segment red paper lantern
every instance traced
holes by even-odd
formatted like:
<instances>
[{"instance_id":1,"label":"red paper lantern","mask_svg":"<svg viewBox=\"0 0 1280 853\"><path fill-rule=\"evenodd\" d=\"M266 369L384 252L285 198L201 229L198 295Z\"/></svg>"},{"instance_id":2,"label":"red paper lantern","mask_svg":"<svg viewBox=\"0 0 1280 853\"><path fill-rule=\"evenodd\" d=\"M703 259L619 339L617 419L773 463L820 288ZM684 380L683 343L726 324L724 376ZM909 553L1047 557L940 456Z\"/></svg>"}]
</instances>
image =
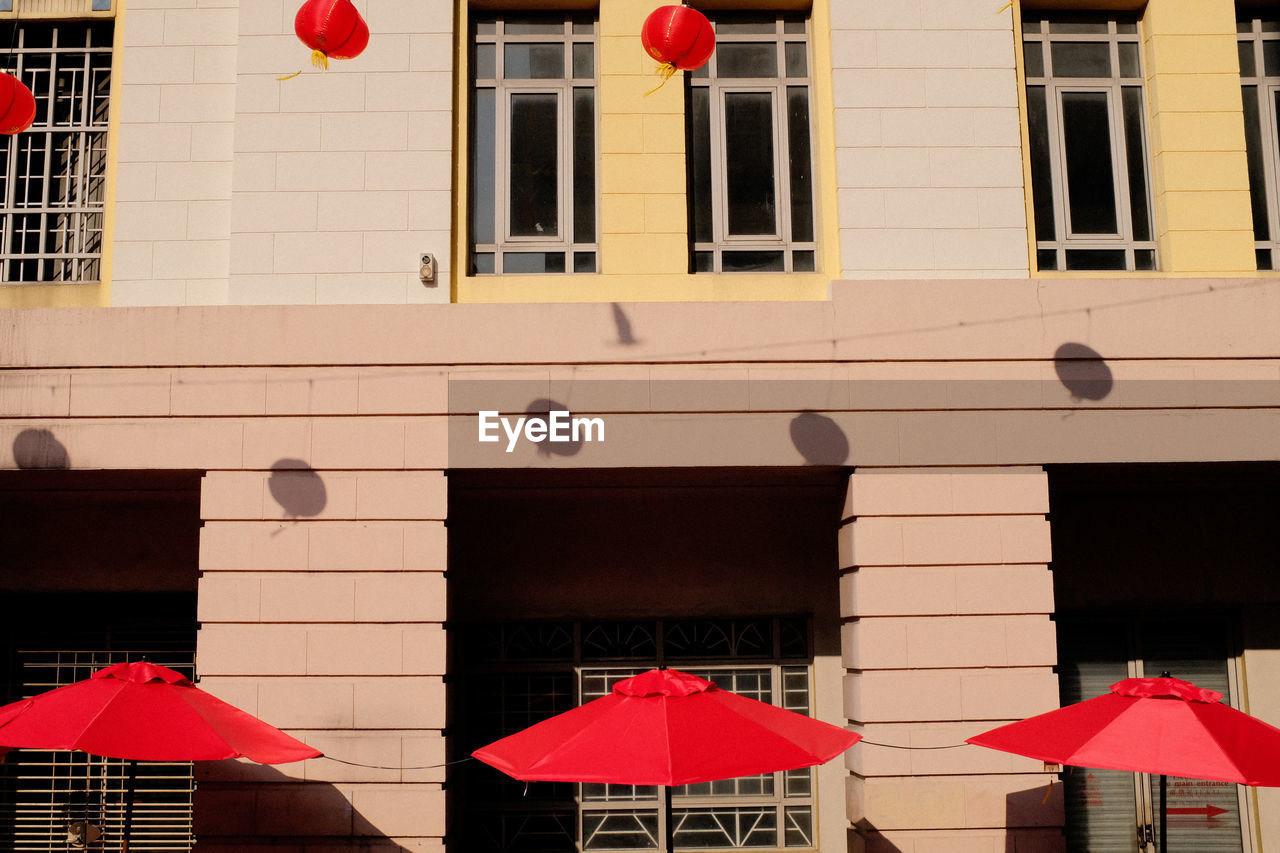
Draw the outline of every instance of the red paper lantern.
<instances>
[{"instance_id":1,"label":"red paper lantern","mask_svg":"<svg viewBox=\"0 0 1280 853\"><path fill-rule=\"evenodd\" d=\"M698 69L710 59L715 47L715 36L713 28L706 17L696 10L685 6L670 5L657 8L646 18L641 31L642 44L649 55L661 63L660 72L669 77L675 70Z\"/></svg>"},{"instance_id":2,"label":"red paper lantern","mask_svg":"<svg viewBox=\"0 0 1280 853\"><path fill-rule=\"evenodd\" d=\"M0 133L10 135L17 134L29 128L33 123L36 112L36 101L30 89L14 76L0 72Z\"/></svg>"},{"instance_id":3,"label":"red paper lantern","mask_svg":"<svg viewBox=\"0 0 1280 853\"><path fill-rule=\"evenodd\" d=\"M299 10L295 18L295 31L300 40L313 50L312 61L316 67L328 68L328 58L349 59L357 56L368 46L369 32L367 24L349 0L307 0Z\"/></svg>"}]
</instances>

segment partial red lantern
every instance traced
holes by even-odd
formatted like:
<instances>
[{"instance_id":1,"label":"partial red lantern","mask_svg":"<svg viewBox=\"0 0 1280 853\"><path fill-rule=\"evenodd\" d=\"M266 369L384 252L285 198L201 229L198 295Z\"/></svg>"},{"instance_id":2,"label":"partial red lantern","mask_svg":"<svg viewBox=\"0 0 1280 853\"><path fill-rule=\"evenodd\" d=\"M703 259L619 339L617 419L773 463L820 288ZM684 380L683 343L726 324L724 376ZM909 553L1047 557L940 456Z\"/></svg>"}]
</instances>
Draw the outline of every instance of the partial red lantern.
<instances>
[{"instance_id":1,"label":"partial red lantern","mask_svg":"<svg viewBox=\"0 0 1280 853\"><path fill-rule=\"evenodd\" d=\"M34 96L30 89L14 76L0 72L0 133L11 135L17 134L29 128L33 123L37 108Z\"/></svg>"},{"instance_id":2,"label":"partial red lantern","mask_svg":"<svg viewBox=\"0 0 1280 853\"><path fill-rule=\"evenodd\" d=\"M300 40L313 50L312 61L316 67L328 69L328 59L350 59L356 57L366 48L370 36L367 24L349 0L307 0L299 10L295 18L295 31Z\"/></svg>"},{"instance_id":3,"label":"partial red lantern","mask_svg":"<svg viewBox=\"0 0 1280 853\"><path fill-rule=\"evenodd\" d=\"M703 14L689 7L671 5L658 8L647 17L642 27L641 39L646 52L660 63L659 72L666 80L677 70L690 70L700 68L709 60L715 48L715 34L710 22Z\"/></svg>"}]
</instances>

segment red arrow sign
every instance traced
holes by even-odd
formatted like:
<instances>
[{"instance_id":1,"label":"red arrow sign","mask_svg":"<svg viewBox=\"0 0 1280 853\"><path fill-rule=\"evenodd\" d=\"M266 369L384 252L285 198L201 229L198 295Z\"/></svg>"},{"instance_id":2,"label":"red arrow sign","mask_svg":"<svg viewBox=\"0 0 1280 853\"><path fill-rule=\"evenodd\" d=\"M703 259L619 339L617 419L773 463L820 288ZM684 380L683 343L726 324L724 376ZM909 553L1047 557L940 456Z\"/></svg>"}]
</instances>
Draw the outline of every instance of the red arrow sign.
<instances>
[{"instance_id":1,"label":"red arrow sign","mask_svg":"<svg viewBox=\"0 0 1280 853\"><path fill-rule=\"evenodd\" d=\"M1198 808L1168 808L1167 812L1170 816L1179 815L1190 815L1203 816L1208 818L1227 813L1228 810L1206 804L1205 806Z\"/></svg>"}]
</instances>

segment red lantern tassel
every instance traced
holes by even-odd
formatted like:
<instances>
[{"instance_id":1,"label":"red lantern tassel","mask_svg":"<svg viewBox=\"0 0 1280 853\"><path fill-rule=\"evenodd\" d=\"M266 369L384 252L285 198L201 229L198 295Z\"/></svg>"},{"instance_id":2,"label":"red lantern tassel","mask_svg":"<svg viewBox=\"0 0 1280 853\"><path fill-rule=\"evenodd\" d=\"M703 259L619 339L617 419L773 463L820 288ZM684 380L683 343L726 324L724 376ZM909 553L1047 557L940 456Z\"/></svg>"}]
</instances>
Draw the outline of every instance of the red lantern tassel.
<instances>
[{"instance_id":1,"label":"red lantern tassel","mask_svg":"<svg viewBox=\"0 0 1280 853\"><path fill-rule=\"evenodd\" d=\"M674 75L677 69L675 64L671 62L667 62L659 65L655 70L655 74L659 75L662 79L658 86L645 93L645 97L649 96L663 87L668 80Z\"/></svg>"}]
</instances>

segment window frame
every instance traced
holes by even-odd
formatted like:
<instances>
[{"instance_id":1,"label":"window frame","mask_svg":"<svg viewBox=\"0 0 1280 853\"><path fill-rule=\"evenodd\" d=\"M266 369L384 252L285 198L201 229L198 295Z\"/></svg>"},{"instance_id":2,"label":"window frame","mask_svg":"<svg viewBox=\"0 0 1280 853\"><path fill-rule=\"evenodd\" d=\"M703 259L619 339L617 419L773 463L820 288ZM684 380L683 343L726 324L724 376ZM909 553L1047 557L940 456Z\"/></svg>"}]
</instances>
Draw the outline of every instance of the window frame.
<instances>
[{"instance_id":1,"label":"window frame","mask_svg":"<svg viewBox=\"0 0 1280 853\"><path fill-rule=\"evenodd\" d=\"M60 285L93 285L102 283L108 231L111 132L115 67L115 22L111 16L100 15L83 19L9 17L15 29L12 73L29 86L36 98L37 112L32 128L0 140L0 282L5 286ZM69 101L80 104L78 116L56 124L57 104L64 101L55 85L63 69L82 76ZM61 43L60 35L83 28L83 41L70 46ZM48 46L29 45L28 37L38 30L48 31ZM33 177L30 166L35 155L44 159L39 175ZM29 59L40 56L49 57L48 68L29 65ZM61 173L55 172L55 160L63 150L68 154ZM91 36L96 26L107 32L105 45ZM37 217L38 228L18 230L29 217ZM22 235L34 235L35 252L29 245ZM66 189L55 192L61 180L67 183ZM94 56L106 56L106 63L95 62ZM62 139L68 148L56 147ZM32 201L32 184L38 196ZM27 167L19 168L25 156Z\"/></svg>"},{"instance_id":2,"label":"window frame","mask_svg":"<svg viewBox=\"0 0 1280 853\"><path fill-rule=\"evenodd\" d=\"M724 252L781 253L782 267L759 270L763 272L815 272L819 266L817 209L819 204L815 176L817 156L811 20L806 16L780 12L773 14L773 32L721 32L724 23L750 19L742 14L708 14L717 37L717 50L704 67L685 73L686 141L689 194L689 271L693 273L724 273ZM729 229L729 183L727 171L727 96L737 93L767 93L771 96L774 203L773 234L732 233ZM807 165L811 240L793 240L795 230L791 146L789 92L798 88L806 92L808 149ZM726 44L763 44L774 45L778 71L774 77L719 77L720 48ZM703 139L694 137L694 90L707 90L709 164L695 163ZM695 206L703 203L694 191L695 169L701 167L709 171L710 210L698 211ZM787 45L803 44L805 63L804 75L789 75L786 61ZM710 218L711 240L699 240L696 236L699 217ZM797 270L796 261L804 252L811 256L810 268ZM788 28L797 23L803 24L799 32ZM741 268L727 272L749 272Z\"/></svg>"},{"instance_id":3,"label":"window frame","mask_svg":"<svg viewBox=\"0 0 1280 853\"><path fill-rule=\"evenodd\" d=\"M1041 235L1035 216L1031 221L1036 253L1035 268L1041 271L1153 271L1159 269L1159 255L1155 238L1145 85L1141 64L1141 38L1135 18L1119 14L1071 15L1029 12L1023 17L1020 35L1023 47L1023 84L1029 113L1032 108L1031 89L1043 89L1049 187L1037 186L1035 162L1040 143L1032 136L1035 123L1028 114L1029 155L1033 161L1031 195L1048 190L1053 218L1053 234ZM1115 232L1077 231L1073 218L1068 178L1067 123L1064 116L1064 96L1075 93L1101 93L1106 95L1108 146L1112 159L1112 185L1116 225ZM1109 77L1055 75L1052 46L1056 43L1108 44ZM1124 266L1072 264L1070 259L1084 253L1115 252L1124 252ZM1137 128L1130 128L1126 117L1125 90L1137 90L1141 106ZM1120 44L1134 44L1138 59L1138 76L1124 74L1120 54ZM1140 134L1142 174L1132 174L1129 153L1131 129ZM1106 33L1062 31L1053 27L1076 22L1106 25ZM1148 239L1135 238L1135 212L1142 205ZM1029 58L1031 51L1039 51L1040 74L1032 74ZM1145 198L1133 199L1134 178L1140 181Z\"/></svg>"},{"instance_id":4,"label":"window frame","mask_svg":"<svg viewBox=\"0 0 1280 853\"><path fill-rule=\"evenodd\" d=\"M1257 162L1262 171L1261 187L1255 183L1254 162L1250 163L1250 187L1254 229L1256 267L1260 270L1276 270L1280 262L1280 144L1280 68L1273 74L1267 74L1264 45L1268 42L1280 42L1280 18L1246 14L1237 18L1237 45L1240 56L1248 49L1253 55L1254 74L1246 74L1242 65L1240 71L1243 104L1248 105L1250 97L1249 88L1254 89L1259 149L1255 151L1247 108L1245 134L1248 160ZM1266 217L1266 237L1259 236L1258 207Z\"/></svg>"},{"instance_id":5,"label":"window frame","mask_svg":"<svg viewBox=\"0 0 1280 853\"><path fill-rule=\"evenodd\" d=\"M599 50L599 19L572 13L475 14L471 20L468 150L469 205L466 214L469 276L525 274L550 274L595 273L599 271L600 243L599 162L600 147ZM554 235L513 234L511 186L511 144L512 106L516 95L556 95L557 226ZM578 142L575 138L576 96L581 89L590 91L592 104L591 173L592 239L578 239L575 211L578 176ZM505 76L505 47L516 44L562 44L562 73L560 77L509 78ZM480 90L493 92L493 163L481 162L477 149L479 111L477 98ZM482 169L493 182L492 242L477 241L477 178ZM563 269L532 272L506 270L516 255L544 254L544 262L557 253L563 257ZM509 22L560 22L559 33L508 33ZM574 77L574 45L591 45L592 77ZM493 46L493 77L480 77L477 55L482 46ZM579 30L589 20L590 33Z\"/></svg>"}]
</instances>

